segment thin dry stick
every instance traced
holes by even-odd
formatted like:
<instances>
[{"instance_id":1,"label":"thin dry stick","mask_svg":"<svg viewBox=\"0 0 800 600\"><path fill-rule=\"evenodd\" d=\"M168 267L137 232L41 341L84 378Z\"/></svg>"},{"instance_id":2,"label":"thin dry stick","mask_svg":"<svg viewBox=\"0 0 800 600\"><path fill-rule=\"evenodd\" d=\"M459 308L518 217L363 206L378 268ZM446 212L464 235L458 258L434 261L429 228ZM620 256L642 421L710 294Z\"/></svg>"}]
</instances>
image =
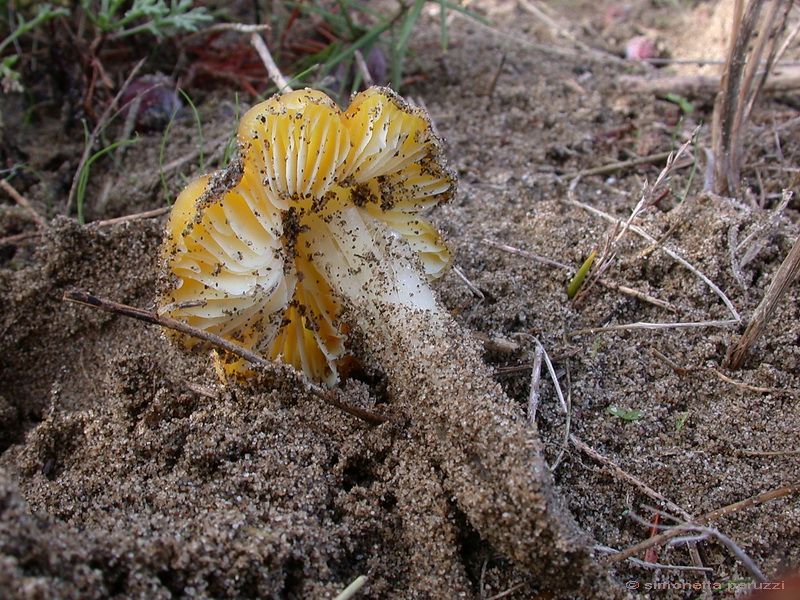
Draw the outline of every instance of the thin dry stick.
<instances>
[{"instance_id":1,"label":"thin dry stick","mask_svg":"<svg viewBox=\"0 0 800 600\"><path fill-rule=\"evenodd\" d=\"M693 524L702 525L707 523L750 507L756 506L791 494L800 491L800 481L749 498L715 510L705 514L694 520ZM605 563L617 563L652 547L662 545L685 531L672 529L649 538L622 551L607 559Z\"/></svg>"},{"instance_id":2,"label":"thin dry stick","mask_svg":"<svg viewBox=\"0 0 800 600\"><path fill-rule=\"evenodd\" d=\"M267 369L284 368L291 369L287 366L272 362L257 354L231 341L204 330L199 329L177 320L153 312L104 299L84 292L74 291L68 291L63 294L62 300L77 303L104 311L125 316L171 329L205 341L215 346L250 362L255 366ZM343 404L334 398L333 394L307 381L303 381L309 392L327 403L372 425L379 425L386 422L386 418L365 410Z\"/></svg>"},{"instance_id":3,"label":"thin dry stick","mask_svg":"<svg viewBox=\"0 0 800 600\"><path fill-rule=\"evenodd\" d=\"M614 283L606 279L600 279L599 283L604 286L617 291L626 295L629 295L638 299L652 304L665 309L671 312L676 313L680 312L677 306L670 303L630 287Z\"/></svg>"},{"instance_id":4,"label":"thin dry stick","mask_svg":"<svg viewBox=\"0 0 800 600\"><path fill-rule=\"evenodd\" d=\"M756 309L743 335L736 343L729 347L723 366L728 369L737 370L741 367L751 347L757 342L773 315L781 300L800 271L800 236L774 276L764 297Z\"/></svg>"},{"instance_id":5,"label":"thin dry stick","mask_svg":"<svg viewBox=\"0 0 800 600\"><path fill-rule=\"evenodd\" d=\"M672 153L670 152L663 152L645 156L639 157L625 161L616 162L572 173L565 176L568 179L580 178L597 175L603 175L623 170L644 164L659 163L666 161Z\"/></svg>"},{"instance_id":6,"label":"thin dry stick","mask_svg":"<svg viewBox=\"0 0 800 600\"><path fill-rule=\"evenodd\" d=\"M41 229L48 231L50 230L50 226L47 222L33 207L28 200L9 184L7 180L0 180L0 186L19 205L23 208L32 216L34 220Z\"/></svg>"},{"instance_id":7,"label":"thin dry stick","mask_svg":"<svg viewBox=\"0 0 800 600\"><path fill-rule=\"evenodd\" d=\"M171 211L172 207L168 206L139 213L131 214L115 218L93 222L92 226L102 227L114 225L119 223L156 217L163 215Z\"/></svg>"},{"instance_id":8,"label":"thin dry stick","mask_svg":"<svg viewBox=\"0 0 800 600\"><path fill-rule=\"evenodd\" d=\"M567 337L571 338L583 335L609 332L614 331L639 330L657 330L708 327L727 327L738 322L731 320L709 320L707 321L700 321L665 323L643 322L628 323L624 324L591 328L586 328L572 331L567 333Z\"/></svg>"},{"instance_id":9,"label":"thin dry stick","mask_svg":"<svg viewBox=\"0 0 800 600\"><path fill-rule=\"evenodd\" d=\"M598 462L609 468L616 477L633 485L643 493L649 497L661 503L674 513L679 514L688 521L692 521L694 517L678 505L668 499L659 492L625 471L610 459L602 455L587 445L579 438L572 433L569 439L574 446Z\"/></svg>"},{"instance_id":10,"label":"thin dry stick","mask_svg":"<svg viewBox=\"0 0 800 600\"><path fill-rule=\"evenodd\" d=\"M702 369L699 370L706 370L714 374L721 380L732 385L754 392L759 393L781 395L786 395L796 397L800 397L800 392L785 388L777 388L756 386L737 381L725 375L715 368L710 368Z\"/></svg>"},{"instance_id":11,"label":"thin dry stick","mask_svg":"<svg viewBox=\"0 0 800 600\"><path fill-rule=\"evenodd\" d=\"M786 388L761 387L734 380L722 373L717 369L709 367L699 366L682 367L660 352L655 349L651 349L651 353L654 357L663 362L673 370L677 374L683 376L693 373L703 373L708 372L713 374L722 381L749 391L759 393L781 395L786 395L794 397L800 397L800 392Z\"/></svg>"},{"instance_id":12,"label":"thin dry stick","mask_svg":"<svg viewBox=\"0 0 800 600\"><path fill-rule=\"evenodd\" d=\"M374 81L371 74L367 64L360 50L355 50L354 55L355 61L360 74L361 74L364 84L368 88L374 86Z\"/></svg>"},{"instance_id":13,"label":"thin dry stick","mask_svg":"<svg viewBox=\"0 0 800 600\"><path fill-rule=\"evenodd\" d=\"M719 91L722 79L718 76L643 76L623 75L616 79L619 88L631 93L662 95L671 93L683 96L704 98L711 97ZM800 75L795 68L782 73L774 73L764 84L762 91L771 92L787 92L796 91L800 86Z\"/></svg>"},{"instance_id":14,"label":"thin dry stick","mask_svg":"<svg viewBox=\"0 0 800 600\"><path fill-rule=\"evenodd\" d=\"M276 85L279 93L290 92L292 88L281 73L274 60L266 44L258 33L254 33L251 37L251 43L255 48L265 67L270 78Z\"/></svg>"},{"instance_id":15,"label":"thin dry stick","mask_svg":"<svg viewBox=\"0 0 800 600\"><path fill-rule=\"evenodd\" d=\"M481 300L485 300L485 296L481 290L473 283L467 277L460 268L453 266L452 269L453 271L462 281L475 296Z\"/></svg>"},{"instance_id":16,"label":"thin dry stick","mask_svg":"<svg viewBox=\"0 0 800 600\"><path fill-rule=\"evenodd\" d=\"M489 98L489 105L487 106L487 110L491 105L499 78L506 60L506 52L501 57L501 59L497 68L484 93L485 96Z\"/></svg>"},{"instance_id":17,"label":"thin dry stick","mask_svg":"<svg viewBox=\"0 0 800 600\"><path fill-rule=\"evenodd\" d=\"M499 249L512 254L516 254L550 266L557 267L566 270L571 270L571 267L565 264L528 251L523 250L485 238L482 239L482 243Z\"/></svg>"},{"instance_id":18,"label":"thin dry stick","mask_svg":"<svg viewBox=\"0 0 800 600\"><path fill-rule=\"evenodd\" d=\"M12 245L18 242L36 238L43 236L43 231L34 231L32 232L26 232L12 235L0 238L0 246Z\"/></svg>"},{"instance_id":19,"label":"thin dry stick","mask_svg":"<svg viewBox=\"0 0 800 600\"><path fill-rule=\"evenodd\" d=\"M95 127L90 134L86 142L84 150L75 172L68 196L65 211L68 215L76 194L79 180L82 172L93 151L94 145L100 133L108 123L109 117L115 110L121 98L132 82L145 62L148 57L144 57L133 68L116 95L111 102L102 113Z\"/></svg>"},{"instance_id":20,"label":"thin dry stick","mask_svg":"<svg viewBox=\"0 0 800 600\"><path fill-rule=\"evenodd\" d=\"M699 566L677 565L672 565L660 563L654 563L631 557L626 559L633 564L644 568L655 569L663 569L681 571L690 571L709 572L713 573L713 568ZM610 547L602 545L597 545L592 548L599 551L610 553L616 553L620 551Z\"/></svg>"},{"instance_id":21,"label":"thin dry stick","mask_svg":"<svg viewBox=\"0 0 800 600\"><path fill-rule=\"evenodd\" d=\"M671 540L670 545L685 544L694 545L698 542L704 541L711 537L715 538L730 550L757 582L767 582L763 573L755 563L733 540L716 529L691 523L683 522L666 512L654 507L646 507L661 516L679 522L675 525L661 525L655 526L662 530L672 530L676 529L681 532L691 534ZM644 527L651 527L651 523L632 512L628 515Z\"/></svg>"},{"instance_id":22,"label":"thin dry stick","mask_svg":"<svg viewBox=\"0 0 800 600\"><path fill-rule=\"evenodd\" d=\"M514 585L506 590L488 598L485 600L501 600L509 596L523 588L527 583L523 581Z\"/></svg>"}]
</instances>

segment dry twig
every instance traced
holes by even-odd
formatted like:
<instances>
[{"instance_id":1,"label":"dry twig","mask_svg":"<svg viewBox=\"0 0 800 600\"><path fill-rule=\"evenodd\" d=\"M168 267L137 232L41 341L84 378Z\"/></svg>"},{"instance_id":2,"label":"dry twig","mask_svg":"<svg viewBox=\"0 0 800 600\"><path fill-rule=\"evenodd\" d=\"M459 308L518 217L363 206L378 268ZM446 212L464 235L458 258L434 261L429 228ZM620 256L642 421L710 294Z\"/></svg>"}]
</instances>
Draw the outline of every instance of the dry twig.
<instances>
[{"instance_id":1,"label":"dry twig","mask_svg":"<svg viewBox=\"0 0 800 600\"><path fill-rule=\"evenodd\" d=\"M596 461L609 468L614 476L626 482L631 484L643 493L652 499L661 503L674 513L679 514L688 521L694 520L692 515L678 505L671 501L648 485L625 471L610 459L602 455L587 445L579 438L572 433L569 438L571 443L580 450Z\"/></svg>"},{"instance_id":2,"label":"dry twig","mask_svg":"<svg viewBox=\"0 0 800 600\"><path fill-rule=\"evenodd\" d=\"M659 529L666 531L677 530L682 533L695 534L676 538L670 541L671 546L682 543L695 544L700 541L704 541L711 537L715 538L730 550L756 581L763 583L768 581L762 572L754 562L733 540L716 529L705 526L687 522L682 522L666 512L650 507L646 507L652 510L658 515L674 520L678 524L669 526L655 526ZM631 511L628 515L639 523L645 526L652 525Z\"/></svg>"},{"instance_id":3,"label":"dry twig","mask_svg":"<svg viewBox=\"0 0 800 600\"><path fill-rule=\"evenodd\" d=\"M664 162L668 160L672 152L661 152L624 161L609 163L609 164L587 169L566 175L566 179L572 179L598 175L605 175L645 164L654 164Z\"/></svg>"},{"instance_id":4,"label":"dry twig","mask_svg":"<svg viewBox=\"0 0 800 600\"><path fill-rule=\"evenodd\" d=\"M249 361L254 367L273 370L286 368L287 373L291 371L291 367L270 361L259 355L231 341L204 330L199 329L177 320L153 312L108 300L84 292L68 291L62 296L64 301L77 303L107 312L121 315L174 330L207 342L216 347ZM339 402L332 391L323 389L307 381L303 381L307 390L316 397L335 407L372 425L378 425L386 422L386 418L371 412Z\"/></svg>"},{"instance_id":5,"label":"dry twig","mask_svg":"<svg viewBox=\"0 0 800 600\"><path fill-rule=\"evenodd\" d=\"M715 510L705 514L692 521L694 525L704 525L710 522L733 513L777 499L800 491L800 481L749 498ZM649 548L662 545L683 532L681 529L669 529L658 535L647 539L608 558L605 562L610 563L620 562Z\"/></svg>"},{"instance_id":6,"label":"dry twig","mask_svg":"<svg viewBox=\"0 0 800 600\"><path fill-rule=\"evenodd\" d=\"M50 227L46 220L35 210L29 201L12 187L7 180L0 180L0 186L19 205L29 213L40 228L46 231L50 231Z\"/></svg>"},{"instance_id":7,"label":"dry twig","mask_svg":"<svg viewBox=\"0 0 800 600\"><path fill-rule=\"evenodd\" d=\"M266 44L258 33L253 33L251 37L251 44L254 46L266 69L270 78L276 85L279 93L283 93L292 91L291 87L281 73L274 60Z\"/></svg>"}]
</instances>

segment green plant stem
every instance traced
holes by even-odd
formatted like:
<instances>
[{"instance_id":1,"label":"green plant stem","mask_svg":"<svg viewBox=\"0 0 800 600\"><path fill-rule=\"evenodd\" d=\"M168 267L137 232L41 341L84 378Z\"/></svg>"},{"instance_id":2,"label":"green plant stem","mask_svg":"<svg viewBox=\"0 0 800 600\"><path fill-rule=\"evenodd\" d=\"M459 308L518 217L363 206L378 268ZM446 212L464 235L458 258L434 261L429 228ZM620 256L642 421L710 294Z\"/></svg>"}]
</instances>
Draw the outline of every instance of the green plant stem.
<instances>
[{"instance_id":1,"label":"green plant stem","mask_svg":"<svg viewBox=\"0 0 800 600\"><path fill-rule=\"evenodd\" d=\"M11 34L0 42L0 53L4 51L7 47L17 39L31 31L47 20L60 16L65 16L69 15L69 11L65 8L61 8L53 9L48 3L39 7L39 11L35 17L29 22L22 21Z\"/></svg>"}]
</instances>

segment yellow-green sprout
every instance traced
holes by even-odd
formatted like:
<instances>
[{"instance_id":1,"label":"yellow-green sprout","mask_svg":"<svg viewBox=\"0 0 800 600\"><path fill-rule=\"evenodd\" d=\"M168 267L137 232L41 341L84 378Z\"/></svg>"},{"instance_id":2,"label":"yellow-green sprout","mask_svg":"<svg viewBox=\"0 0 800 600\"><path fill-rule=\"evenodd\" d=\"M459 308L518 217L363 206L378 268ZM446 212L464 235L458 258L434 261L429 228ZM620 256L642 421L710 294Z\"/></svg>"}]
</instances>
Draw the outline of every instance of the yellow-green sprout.
<instances>
[{"instance_id":1,"label":"yellow-green sprout","mask_svg":"<svg viewBox=\"0 0 800 600\"><path fill-rule=\"evenodd\" d=\"M266 357L291 364L317 382L333 385L347 356L345 342L349 326L343 318L352 301L377 307L396 305L425 310L437 310L428 282L442 275L451 262L451 254L433 225L421 213L453 197L456 180L443 159L442 145L423 109L410 106L388 88L373 87L357 95L344 113L326 94L307 89L273 97L246 112L238 129L239 157L228 169L196 179L179 195L169 220L164 248L164 275L158 300L162 313L231 340ZM225 366L230 373L247 371L245 361L231 359Z\"/></svg>"}]
</instances>

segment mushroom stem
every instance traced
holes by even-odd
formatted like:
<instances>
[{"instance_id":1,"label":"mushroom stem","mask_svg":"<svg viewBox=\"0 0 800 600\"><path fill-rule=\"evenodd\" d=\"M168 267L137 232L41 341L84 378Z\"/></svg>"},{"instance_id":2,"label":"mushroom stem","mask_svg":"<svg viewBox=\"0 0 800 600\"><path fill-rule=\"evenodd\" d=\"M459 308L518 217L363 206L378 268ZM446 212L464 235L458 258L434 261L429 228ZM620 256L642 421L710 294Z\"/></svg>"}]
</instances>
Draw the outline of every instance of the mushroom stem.
<instances>
[{"instance_id":1,"label":"mushroom stem","mask_svg":"<svg viewBox=\"0 0 800 600\"><path fill-rule=\"evenodd\" d=\"M403 306L409 309L436 311L440 309L414 254L405 241L394 233L383 223L371 217L366 212L352 206L342 208L323 218L326 222L324 228L312 223L309 229L323 231L327 234L319 236L308 242L311 260L319 266L329 286L343 299L346 306L359 308L356 318L363 320L365 315L370 315L370 321L380 320L386 317L380 305ZM367 331L372 328L370 324L364 324Z\"/></svg>"},{"instance_id":2,"label":"mushroom stem","mask_svg":"<svg viewBox=\"0 0 800 600\"><path fill-rule=\"evenodd\" d=\"M361 330L369 350L385 370L394 401L406 406L415 426L410 429L424 458L444 471L444 485L479 533L520 567L547 579L547 589L573 590L586 589L591 580L595 589L605 589L602 598L625 598L625 592L610 582L591 557L588 541L558 497L534 427L529 426L520 407L509 400L482 359L479 345L437 302L405 241L382 231L380 225L363 220L363 213L355 210L338 213L328 224L331 236L316 240L311 249L329 286L339 295L355 324ZM607 585L595 585L606 579Z\"/></svg>"}]
</instances>

